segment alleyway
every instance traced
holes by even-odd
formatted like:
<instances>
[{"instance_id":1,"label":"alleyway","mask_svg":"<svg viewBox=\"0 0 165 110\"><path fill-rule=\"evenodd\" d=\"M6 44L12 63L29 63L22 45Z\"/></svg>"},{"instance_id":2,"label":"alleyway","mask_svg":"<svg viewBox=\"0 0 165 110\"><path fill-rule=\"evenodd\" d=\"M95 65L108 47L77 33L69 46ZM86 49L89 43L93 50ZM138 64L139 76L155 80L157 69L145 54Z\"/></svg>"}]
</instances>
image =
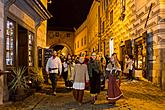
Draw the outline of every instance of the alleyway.
<instances>
[{"instance_id":1,"label":"alleyway","mask_svg":"<svg viewBox=\"0 0 165 110\"><path fill-rule=\"evenodd\" d=\"M50 84L49 86L45 86L43 91L40 93L36 93L33 95L27 98L22 102L18 102L11 104L0 106L0 110L165 110L165 92L164 92L160 90L155 86L150 83L142 81L134 81L132 82L123 80L121 86L124 96L124 98L120 99L117 103L115 107L111 107L111 106L107 104L107 102L105 98L106 90L102 91L98 98L95 105L91 105L89 102L90 98L89 91L85 91L84 104L80 107L74 100L72 96L72 92L69 91L65 89L62 81L58 81L58 87L57 96L53 96L49 94Z\"/></svg>"}]
</instances>

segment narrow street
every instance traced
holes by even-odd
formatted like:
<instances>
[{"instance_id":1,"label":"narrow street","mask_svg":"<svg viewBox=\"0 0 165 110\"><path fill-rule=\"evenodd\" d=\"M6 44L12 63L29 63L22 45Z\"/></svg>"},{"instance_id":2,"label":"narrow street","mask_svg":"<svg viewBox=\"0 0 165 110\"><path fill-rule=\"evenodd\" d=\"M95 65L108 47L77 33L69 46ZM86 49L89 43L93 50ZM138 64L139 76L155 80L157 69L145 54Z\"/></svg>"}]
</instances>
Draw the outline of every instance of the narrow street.
<instances>
[{"instance_id":1,"label":"narrow street","mask_svg":"<svg viewBox=\"0 0 165 110\"><path fill-rule=\"evenodd\" d=\"M98 99L94 105L90 105L90 96L89 91L85 91L84 102L83 100L84 104L80 107L75 101L72 96L72 92L64 88L64 86L63 81L58 81L58 85L57 94L56 96L51 95L49 92L51 86L49 85L45 85L43 89L40 93L36 93L27 98L23 101L21 102L17 102L10 104L3 105L0 106L0 110L165 110L165 92L164 92L160 90L155 86L148 82L140 81L134 81L130 82L130 81L123 80L121 86L122 91L124 95L123 99L118 100L116 106L113 107L107 104L107 101L105 97L106 91L106 89L102 91L98 98Z\"/></svg>"}]
</instances>

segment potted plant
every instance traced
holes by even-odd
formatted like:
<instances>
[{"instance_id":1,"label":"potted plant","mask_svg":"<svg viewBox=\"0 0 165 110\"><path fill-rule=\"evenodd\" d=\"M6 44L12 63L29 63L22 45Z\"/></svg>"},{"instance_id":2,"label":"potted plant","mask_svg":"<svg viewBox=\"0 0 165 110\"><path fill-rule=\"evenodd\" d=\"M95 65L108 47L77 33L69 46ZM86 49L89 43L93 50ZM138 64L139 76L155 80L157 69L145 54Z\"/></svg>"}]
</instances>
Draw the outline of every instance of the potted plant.
<instances>
[{"instance_id":1,"label":"potted plant","mask_svg":"<svg viewBox=\"0 0 165 110\"><path fill-rule=\"evenodd\" d=\"M35 67L33 68L31 68L29 72L29 80L31 84L30 85L31 87L36 89L36 91L41 90L41 84L43 79L42 78L40 74L39 76L39 69Z\"/></svg>"},{"instance_id":2,"label":"potted plant","mask_svg":"<svg viewBox=\"0 0 165 110\"><path fill-rule=\"evenodd\" d=\"M25 92L28 87L29 89L28 83L27 85L28 81L27 83L28 76L26 75L25 74L25 73L27 69L27 67L23 66L21 67L15 67L11 70L13 71L12 74L13 72L12 76L14 78L12 80L9 84L9 92L13 95L11 96L15 99L13 100L19 100L24 98L25 96L26 98L26 94Z\"/></svg>"}]
</instances>

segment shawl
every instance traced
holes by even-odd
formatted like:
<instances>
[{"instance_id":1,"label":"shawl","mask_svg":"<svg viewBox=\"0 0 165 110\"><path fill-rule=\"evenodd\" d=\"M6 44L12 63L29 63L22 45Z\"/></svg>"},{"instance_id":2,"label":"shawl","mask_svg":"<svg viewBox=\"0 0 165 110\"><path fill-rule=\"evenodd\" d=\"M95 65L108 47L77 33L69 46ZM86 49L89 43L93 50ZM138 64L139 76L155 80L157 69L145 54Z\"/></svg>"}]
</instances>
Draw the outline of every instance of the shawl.
<instances>
[{"instance_id":1,"label":"shawl","mask_svg":"<svg viewBox=\"0 0 165 110\"><path fill-rule=\"evenodd\" d=\"M90 77L92 77L92 70L93 70L98 73L96 74L99 74L100 70L99 62L95 60L90 60L88 63L88 72Z\"/></svg>"}]
</instances>

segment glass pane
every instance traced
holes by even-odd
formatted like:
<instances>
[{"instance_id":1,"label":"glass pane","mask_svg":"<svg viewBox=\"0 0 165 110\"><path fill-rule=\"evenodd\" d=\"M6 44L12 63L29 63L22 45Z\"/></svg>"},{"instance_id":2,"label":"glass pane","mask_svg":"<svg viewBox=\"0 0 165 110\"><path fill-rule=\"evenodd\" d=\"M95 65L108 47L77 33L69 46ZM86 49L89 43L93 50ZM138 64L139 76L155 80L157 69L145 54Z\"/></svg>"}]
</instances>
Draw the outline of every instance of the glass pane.
<instances>
[{"instance_id":1,"label":"glass pane","mask_svg":"<svg viewBox=\"0 0 165 110\"><path fill-rule=\"evenodd\" d=\"M7 38L6 39L6 50L9 50L9 45L10 45L9 41L9 37Z\"/></svg>"},{"instance_id":2,"label":"glass pane","mask_svg":"<svg viewBox=\"0 0 165 110\"><path fill-rule=\"evenodd\" d=\"M9 29L6 29L6 35L9 35Z\"/></svg>"},{"instance_id":3,"label":"glass pane","mask_svg":"<svg viewBox=\"0 0 165 110\"><path fill-rule=\"evenodd\" d=\"M31 55L31 51L29 51L29 55Z\"/></svg>"},{"instance_id":4,"label":"glass pane","mask_svg":"<svg viewBox=\"0 0 165 110\"><path fill-rule=\"evenodd\" d=\"M6 24L7 29L6 30L6 65L13 65L14 59L14 55L13 51L14 49L13 50L14 46L14 33L15 35L14 30L15 26L14 28L14 23L13 22L8 20Z\"/></svg>"},{"instance_id":5,"label":"glass pane","mask_svg":"<svg viewBox=\"0 0 165 110\"><path fill-rule=\"evenodd\" d=\"M33 60L32 59L30 55L29 57L29 61Z\"/></svg>"},{"instance_id":6,"label":"glass pane","mask_svg":"<svg viewBox=\"0 0 165 110\"><path fill-rule=\"evenodd\" d=\"M13 30L14 32L14 30L11 29L10 31L10 35L13 36L14 34Z\"/></svg>"},{"instance_id":7,"label":"glass pane","mask_svg":"<svg viewBox=\"0 0 165 110\"><path fill-rule=\"evenodd\" d=\"M7 51L6 54L6 59L9 59L10 58L9 53L9 51Z\"/></svg>"},{"instance_id":8,"label":"glass pane","mask_svg":"<svg viewBox=\"0 0 165 110\"><path fill-rule=\"evenodd\" d=\"M29 50L28 55L29 53L29 59L28 57L29 61L29 66L33 66L33 58L32 54L33 50L33 44L32 46L33 42L33 33L29 32L28 39L29 37L29 42L28 40L29 44L28 49Z\"/></svg>"}]
</instances>

